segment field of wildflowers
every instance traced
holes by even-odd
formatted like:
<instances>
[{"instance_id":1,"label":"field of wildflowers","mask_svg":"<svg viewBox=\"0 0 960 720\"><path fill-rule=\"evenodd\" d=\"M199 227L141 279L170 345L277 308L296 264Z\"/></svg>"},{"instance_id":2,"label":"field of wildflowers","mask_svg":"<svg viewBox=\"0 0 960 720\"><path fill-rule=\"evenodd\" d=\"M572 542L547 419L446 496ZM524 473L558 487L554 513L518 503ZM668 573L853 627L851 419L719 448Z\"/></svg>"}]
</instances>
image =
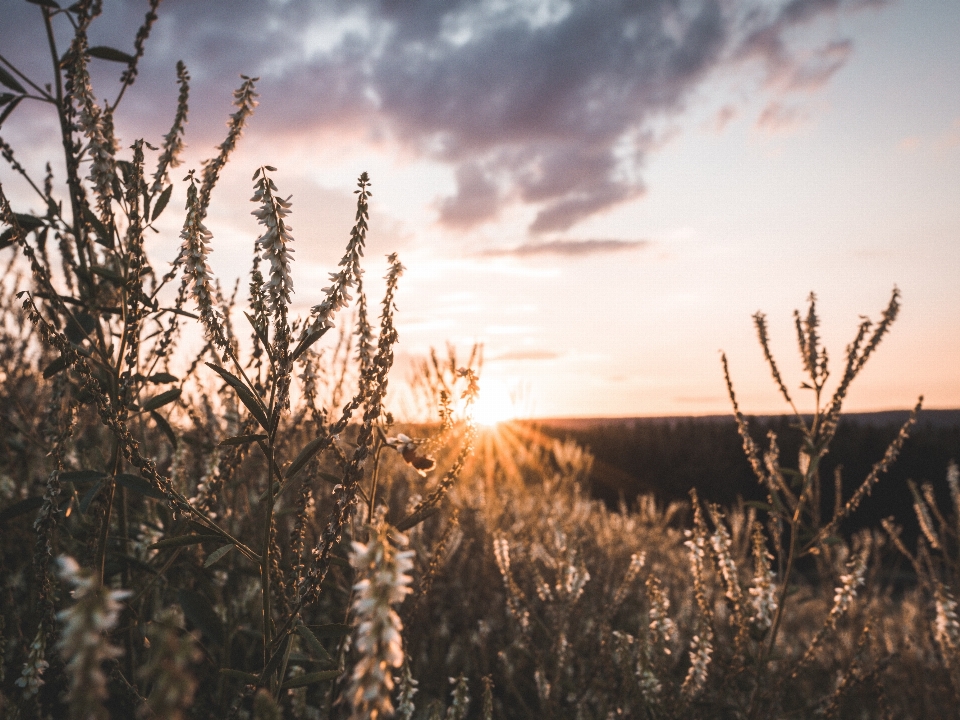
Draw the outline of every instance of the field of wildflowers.
<instances>
[{"instance_id":1,"label":"field of wildflowers","mask_svg":"<svg viewBox=\"0 0 960 720\"><path fill-rule=\"evenodd\" d=\"M368 229L371 178L358 177L355 225L323 300L304 318L290 317L293 205L279 191L270 165L253 170L253 205L263 233L254 244L246 301L224 291L207 262L216 240L204 223L219 177L256 105L256 79L242 79L224 142L200 169L187 172L181 250L165 273L144 252L144 235L167 208L183 146L191 77L178 66L181 94L170 131L155 148L142 138L125 147L114 134L113 114L135 77L158 7L152 2L131 55L86 41L100 4L83 0L67 8L36 1L56 62L48 85L0 62L0 125L25 101L46 102L62 130L66 178L35 178L1 139L6 168L35 190L41 212L12 207L0 184L4 274L0 289L0 715L11 718L594 718L953 717L960 706L960 631L955 594L960 578L960 477L955 463L943 468L952 502L939 504L930 485L910 486L922 537L909 548L892 521L847 537L839 531L894 461L914 423L920 404L866 477L821 483L820 463L834 438L847 390L897 318L898 290L876 324L864 319L847 349L842 376L831 393L814 297L794 322L816 413L797 417L798 458L782 458L775 433L759 448L738 405L725 358L723 366L744 450L766 500L722 507L697 497L664 505L644 496L611 509L585 492L593 457L576 443L556 441L523 422L479 429L470 417L480 386L480 353L431 357L413 382L435 420L415 425L397 423L385 407L397 339L394 298L404 266L390 254L378 323L371 321L361 265ZM116 100L98 105L87 68L92 57L124 65ZM202 326L205 343L187 362L176 363L186 318ZM753 318L775 383L791 408L794 402L769 349L766 317ZM52 21L65 15L75 32L59 45Z\"/></svg>"}]
</instances>

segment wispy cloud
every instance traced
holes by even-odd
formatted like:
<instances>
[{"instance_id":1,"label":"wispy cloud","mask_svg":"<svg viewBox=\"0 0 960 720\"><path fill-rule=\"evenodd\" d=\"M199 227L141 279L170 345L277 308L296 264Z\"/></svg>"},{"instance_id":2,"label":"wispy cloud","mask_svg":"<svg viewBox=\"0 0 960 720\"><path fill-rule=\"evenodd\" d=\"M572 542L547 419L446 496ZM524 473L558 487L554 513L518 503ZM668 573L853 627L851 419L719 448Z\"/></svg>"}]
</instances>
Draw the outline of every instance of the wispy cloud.
<instances>
[{"instance_id":1,"label":"wispy cloud","mask_svg":"<svg viewBox=\"0 0 960 720\"><path fill-rule=\"evenodd\" d=\"M645 249L651 245L650 240L587 239L589 240L562 240L542 242L531 242L510 248L492 249L484 251L481 255L489 257L514 256L520 257L540 255L582 256L605 253Z\"/></svg>"},{"instance_id":2,"label":"wispy cloud","mask_svg":"<svg viewBox=\"0 0 960 720\"><path fill-rule=\"evenodd\" d=\"M484 362L513 361L527 361L550 360L556 359L560 357L558 353L546 350L520 350L514 351L506 352L490 358L486 358Z\"/></svg>"},{"instance_id":3,"label":"wispy cloud","mask_svg":"<svg viewBox=\"0 0 960 720\"><path fill-rule=\"evenodd\" d=\"M803 110L795 106L787 105L779 101L773 101L762 110L756 122L756 127L760 130L772 134L779 134L788 133L796 129L806 121L807 117Z\"/></svg>"}]
</instances>

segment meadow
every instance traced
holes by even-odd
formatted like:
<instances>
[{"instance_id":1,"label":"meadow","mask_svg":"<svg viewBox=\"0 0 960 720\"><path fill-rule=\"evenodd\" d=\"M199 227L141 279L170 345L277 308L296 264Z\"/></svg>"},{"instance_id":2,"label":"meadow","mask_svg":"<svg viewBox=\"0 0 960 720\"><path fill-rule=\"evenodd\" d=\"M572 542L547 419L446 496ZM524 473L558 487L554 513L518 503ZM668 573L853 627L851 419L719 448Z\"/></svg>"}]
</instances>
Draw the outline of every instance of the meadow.
<instances>
[{"instance_id":1,"label":"meadow","mask_svg":"<svg viewBox=\"0 0 960 720\"><path fill-rule=\"evenodd\" d=\"M134 83L158 3L152 4L130 54L87 42L100 5L83 0L65 9L45 0L36 2L54 60L50 78L37 82L0 57L0 124L15 121L21 102L44 102L60 123L65 176L35 176L4 141L0 244L5 270L0 288L0 715L11 718L659 718L954 717L960 704L960 631L955 594L960 574L960 473L945 456L918 483L888 477L921 414L920 402L878 446L867 442L846 470L832 460L848 389L895 323L901 300L896 288L878 320L861 319L831 381L814 296L793 321L816 413L757 430L736 403L735 369L723 362L741 456L715 458L689 434L676 453L717 462L710 483L670 497L631 493L599 500L590 493L595 459L582 444L529 422L479 426L470 412L483 386L480 352L433 354L407 379L394 369L396 295L404 265L390 254L383 298L368 302L362 278L372 184L366 172L356 180L356 222L322 301L303 318L291 317L293 207L276 185L272 166L252 168L252 210L262 226L243 291L225 291L208 266L215 239L205 223L218 180L257 104L256 79L242 78L224 142L200 169L179 170L189 99L190 71L177 67L181 91L169 134L154 140L115 138L113 113ZM175 182L187 187L179 254L167 265L147 257L144 238L168 206ZM853 523L880 482L907 492L918 531L905 534L895 519ZM390 414L388 390L403 382L433 414L433 422L405 424ZM123 73L110 101L98 103L87 66L94 61L116 63ZM767 317L752 318L774 382L792 411L795 400L769 349ZM739 497L713 493L734 466L752 474L753 494ZM32 207L12 207L5 189L14 179L36 192ZM186 339L200 327L204 338L195 354ZM66 18L74 32L58 38L53 26Z\"/></svg>"}]
</instances>

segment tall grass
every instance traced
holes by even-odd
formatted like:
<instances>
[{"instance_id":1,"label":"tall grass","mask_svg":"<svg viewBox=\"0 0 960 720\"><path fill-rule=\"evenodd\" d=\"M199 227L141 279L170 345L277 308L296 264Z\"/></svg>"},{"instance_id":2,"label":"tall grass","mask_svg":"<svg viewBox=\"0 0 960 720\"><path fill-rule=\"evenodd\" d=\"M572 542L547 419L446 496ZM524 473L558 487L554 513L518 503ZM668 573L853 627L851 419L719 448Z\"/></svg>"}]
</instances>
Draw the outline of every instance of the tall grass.
<instances>
[{"instance_id":1,"label":"tall grass","mask_svg":"<svg viewBox=\"0 0 960 720\"><path fill-rule=\"evenodd\" d=\"M125 151L114 133L114 115L133 83L159 4L152 1L131 54L87 43L101 5L83 0L67 9L37 2L53 62L50 80L30 78L0 55L3 124L23 102L42 102L59 120L66 176L35 178L0 141L13 177L37 194L39 213L13 207L0 185L1 245L11 250L0 289L0 537L3 603L0 607L0 711L8 718L351 717L461 718L758 717L949 716L960 698L960 633L956 600L960 501L956 465L947 472L953 507L940 507L930 486L912 487L923 535L916 549L906 547L893 524L849 538L838 531L897 455L914 418L855 489L837 474L832 495L822 490L818 462L828 452L847 389L897 317L898 291L875 327L865 320L847 351L844 373L829 400L815 302L795 323L816 412L810 421L797 414L802 443L795 470L782 464L776 436L762 453L751 438L723 363L745 449L768 502L723 508L699 500L659 507L650 497L612 511L585 494L593 457L574 443L557 443L520 423L480 432L470 420L482 354L431 356L411 383L415 394L437 410L433 423L401 426L385 408L394 359L396 298L403 267L395 254L387 258L386 287L376 328L364 290L361 262L368 230L371 178L358 177L355 225L322 299L305 318L292 317L292 201L278 190L276 169L265 164L252 172L254 211L263 231L255 241L246 301L225 293L208 264L217 240L205 222L220 177L256 104L256 78L242 78L225 140L202 166L187 171L180 251L163 274L145 253L145 237L168 207L184 146L190 77L183 64L176 69L180 92L170 131L154 146L139 138ZM87 67L96 59L123 66L115 100L98 105ZM767 320L756 315L760 344L787 404L793 400L769 350ZM203 329L202 349L179 364L185 326ZM907 562L908 582L893 583L894 557Z\"/></svg>"}]
</instances>

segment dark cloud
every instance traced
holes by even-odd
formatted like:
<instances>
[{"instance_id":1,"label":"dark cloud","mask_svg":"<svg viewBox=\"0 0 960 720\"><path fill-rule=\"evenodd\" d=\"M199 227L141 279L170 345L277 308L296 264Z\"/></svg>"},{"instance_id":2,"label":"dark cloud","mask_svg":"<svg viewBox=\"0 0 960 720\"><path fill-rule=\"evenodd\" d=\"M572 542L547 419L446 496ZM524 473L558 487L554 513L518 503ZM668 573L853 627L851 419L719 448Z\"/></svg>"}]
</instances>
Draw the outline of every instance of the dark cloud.
<instances>
[{"instance_id":1,"label":"dark cloud","mask_svg":"<svg viewBox=\"0 0 960 720\"><path fill-rule=\"evenodd\" d=\"M768 91L773 95L819 88L844 64L853 46L841 39L814 50L794 48L786 38L818 18L882 3L869 0L608 0L598 3L555 0L395 0L340 2L237 0L217 2L169 0L163 2L137 85L127 109L159 136L172 116L176 90L173 67L177 58L187 62L194 80L188 141L202 146L217 143L239 73L260 76L261 106L250 128L253 134L296 136L303 133L359 133L372 140L390 138L457 168L457 193L438 204L441 222L462 228L494 218L505 202L525 202L538 209L531 231L563 231L584 218L641 195L645 189L640 174L645 156L655 148L651 123L677 111L713 70L729 63L760 62L765 67ZM106 0L104 18L92 27L92 44L112 44L128 52L147 3ZM0 27L0 44L32 66L44 58L42 32L27 43L20 27L36 26L36 6L8 1ZM120 69L98 61L98 74Z\"/></svg>"},{"instance_id":2,"label":"dark cloud","mask_svg":"<svg viewBox=\"0 0 960 720\"><path fill-rule=\"evenodd\" d=\"M440 221L451 227L468 227L495 218L499 208L498 190L496 185L477 164L470 163L459 166L456 174L457 184L457 194L442 201L440 205Z\"/></svg>"},{"instance_id":3,"label":"dark cloud","mask_svg":"<svg viewBox=\"0 0 960 720\"><path fill-rule=\"evenodd\" d=\"M651 243L647 240L589 239L591 240L564 240L526 243L512 248L486 250L483 255L488 257L511 256L551 255L572 256L583 256L602 253L646 249Z\"/></svg>"},{"instance_id":4,"label":"dark cloud","mask_svg":"<svg viewBox=\"0 0 960 720\"><path fill-rule=\"evenodd\" d=\"M786 39L787 33L812 22L821 16L860 10L869 7L882 7L888 0L792 0L781 6L772 5L749 13L744 24L745 33L733 55L738 60L759 60L766 68L766 84L769 88L783 92L819 89L844 65L853 47L852 41L848 39L834 40L817 49L796 50L790 47Z\"/></svg>"}]
</instances>

